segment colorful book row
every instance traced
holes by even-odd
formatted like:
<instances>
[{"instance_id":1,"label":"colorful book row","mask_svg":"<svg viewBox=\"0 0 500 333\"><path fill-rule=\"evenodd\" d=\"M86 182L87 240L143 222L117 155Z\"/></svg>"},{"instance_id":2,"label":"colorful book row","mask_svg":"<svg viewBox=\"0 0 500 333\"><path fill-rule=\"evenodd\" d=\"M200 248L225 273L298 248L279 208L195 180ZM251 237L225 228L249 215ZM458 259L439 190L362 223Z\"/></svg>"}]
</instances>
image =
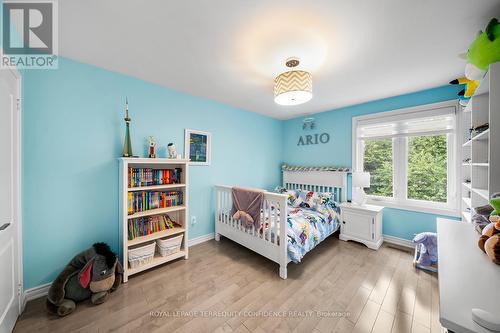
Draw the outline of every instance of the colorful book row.
<instances>
[{"instance_id":1,"label":"colorful book row","mask_svg":"<svg viewBox=\"0 0 500 333\"><path fill-rule=\"evenodd\" d=\"M144 186L159 185L181 183L181 174L182 170L181 168L169 169L136 168L135 168L129 168L128 173L128 184L129 188Z\"/></svg>"},{"instance_id":2,"label":"colorful book row","mask_svg":"<svg viewBox=\"0 0 500 333\"><path fill-rule=\"evenodd\" d=\"M180 191L158 192L160 191L145 191L141 192L128 192L128 215L153 209L164 208L175 206L182 205L182 192Z\"/></svg>"},{"instance_id":3,"label":"colorful book row","mask_svg":"<svg viewBox=\"0 0 500 333\"><path fill-rule=\"evenodd\" d=\"M154 215L156 216L151 216L132 219L128 221L128 240L133 240L134 238L148 235L165 230L174 228L178 224L167 215Z\"/></svg>"}]
</instances>

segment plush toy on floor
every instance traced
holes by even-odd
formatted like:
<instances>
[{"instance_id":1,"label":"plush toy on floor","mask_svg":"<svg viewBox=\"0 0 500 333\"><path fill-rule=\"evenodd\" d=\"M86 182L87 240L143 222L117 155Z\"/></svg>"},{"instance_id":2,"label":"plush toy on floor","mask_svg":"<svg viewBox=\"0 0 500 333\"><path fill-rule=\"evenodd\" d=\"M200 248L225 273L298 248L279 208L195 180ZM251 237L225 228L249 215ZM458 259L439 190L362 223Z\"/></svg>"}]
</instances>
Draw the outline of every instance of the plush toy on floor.
<instances>
[{"instance_id":1,"label":"plush toy on floor","mask_svg":"<svg viewBox=\"0 0 500 333\"><path fill-rule=\"evenodd\" d=\"M51 313L61 316L65 316L73 312L76 307L76 303L90 298L92 304L102 304L107 298L109 293L117 289L122 281L123 269L115 253L112 252L107 244L103 243L95 243L92 247L76 255L54 281L49 290L46 304L47 310Z\"/></svg>"},{"instance_id":2,"label":"plush toy on floor","mask_svg":"<svg viewBox=\"0 0 500 333\"><path fill-rule=\"evenodd\" d=\"M487 72L490 64L500 61L500 22L494 17L487 26L484 32L480 31L475 39L470 46L466 55L467 63L465 71L465 76L470 80L481 80Z\"/></svg>"},{"instance_id":3,"label":"plush toy on floor","mask_svg":"<svg viewBox=\"0 0 500 333\"><path fill-rule=\"evenodd\" d=\"M437 241L437 234L430 232L425 232L418 234L414 237L413 241L416 245L414 265L419 268L435 272L437 271L436 265L438 260Z\"/></svg>"}]
</instances>

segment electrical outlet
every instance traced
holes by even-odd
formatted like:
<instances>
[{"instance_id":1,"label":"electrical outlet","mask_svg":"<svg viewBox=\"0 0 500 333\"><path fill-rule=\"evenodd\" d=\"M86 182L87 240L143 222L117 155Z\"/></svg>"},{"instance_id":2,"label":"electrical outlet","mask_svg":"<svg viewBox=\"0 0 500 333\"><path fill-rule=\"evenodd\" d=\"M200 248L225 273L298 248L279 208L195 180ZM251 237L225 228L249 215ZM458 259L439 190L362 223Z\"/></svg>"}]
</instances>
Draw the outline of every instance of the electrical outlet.
<instances>
[{"instance_id":1,"label":"electrical outlet","mask_svg":"<svg viewBox=\"0 0 500 333\"><path fill-rule=\"evenodd\" d=\"M196 216L191 216L191 224L194 225L198 222L197 221Z\"/></svg>"}]
</instances>

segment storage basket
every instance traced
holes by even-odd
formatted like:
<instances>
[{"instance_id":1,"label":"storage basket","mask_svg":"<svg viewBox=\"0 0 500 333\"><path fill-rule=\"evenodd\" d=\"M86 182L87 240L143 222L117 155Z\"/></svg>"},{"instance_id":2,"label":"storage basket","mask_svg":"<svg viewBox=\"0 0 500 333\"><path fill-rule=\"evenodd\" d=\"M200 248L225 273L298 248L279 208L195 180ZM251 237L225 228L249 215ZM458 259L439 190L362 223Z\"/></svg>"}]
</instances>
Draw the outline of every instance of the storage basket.
<instances>
[{"instance_id":1,"label":"storage basket","mask_svg":"<svg viewBox=\"0 0 500 333\"><path fill-rule=\"evenodd\" d=\"M128 250L128 259L130 268L135 268L152 262L155 252L155 243L153 242L146 245L142 245L138 247L132 248Z\"/></svg>"},{"instance_id":2,"label":"storage basket","mask_svg":"<svg viewBox=\"0 0 500 333\"><path fill-rule=\"evenodd\" d=\"M159 239L156 240L157 249L159 254L164 257L180 251L181 243L182 245L183 236L181 233L181 235L169 238Z\"/></svg>"}]
</instances>

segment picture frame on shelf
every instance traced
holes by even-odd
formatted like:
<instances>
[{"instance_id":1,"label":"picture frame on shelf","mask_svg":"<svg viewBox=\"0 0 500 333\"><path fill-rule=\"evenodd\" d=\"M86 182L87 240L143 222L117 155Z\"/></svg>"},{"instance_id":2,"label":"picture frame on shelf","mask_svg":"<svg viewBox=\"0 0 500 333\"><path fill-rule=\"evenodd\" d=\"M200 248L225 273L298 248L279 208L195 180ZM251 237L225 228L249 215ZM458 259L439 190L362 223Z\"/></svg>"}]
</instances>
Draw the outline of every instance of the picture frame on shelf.
<instances>
[{"instance_id":1,"label":"picture frame on shelf","mask_svg":"<svg viewBox=\"0 0 500 333\"><path fill-rule=\"evenodd\" d=\"M185 157L189 162L190 165L195 165L206 166L210 165L211 161L211 133L204 131L195 130L191 129L185 129Z\"/></svg>"}]
</instances>

